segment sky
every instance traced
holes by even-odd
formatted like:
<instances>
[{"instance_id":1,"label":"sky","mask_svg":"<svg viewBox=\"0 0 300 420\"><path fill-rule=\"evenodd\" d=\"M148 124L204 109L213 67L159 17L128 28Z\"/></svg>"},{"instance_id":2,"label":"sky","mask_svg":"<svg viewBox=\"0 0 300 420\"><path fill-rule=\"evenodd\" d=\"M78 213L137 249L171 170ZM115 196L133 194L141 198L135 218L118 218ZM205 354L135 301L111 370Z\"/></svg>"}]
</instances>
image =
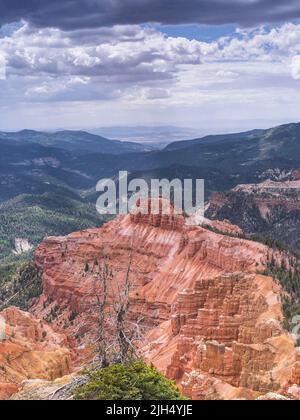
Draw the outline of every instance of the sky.
<instances>
[{"instance_id":1,"label":"sky","mask_svg":"<svg viewBox=\"0 0 300 420\"><path fill-rule=\"evenodd\" d=\"M283 123L300 121L300 0L62 0L0 0L0 130L75 128L86 129L113 126L171 126L190 127L201 132L228 132L270 127Z\"/></svg>"}]
</instances>

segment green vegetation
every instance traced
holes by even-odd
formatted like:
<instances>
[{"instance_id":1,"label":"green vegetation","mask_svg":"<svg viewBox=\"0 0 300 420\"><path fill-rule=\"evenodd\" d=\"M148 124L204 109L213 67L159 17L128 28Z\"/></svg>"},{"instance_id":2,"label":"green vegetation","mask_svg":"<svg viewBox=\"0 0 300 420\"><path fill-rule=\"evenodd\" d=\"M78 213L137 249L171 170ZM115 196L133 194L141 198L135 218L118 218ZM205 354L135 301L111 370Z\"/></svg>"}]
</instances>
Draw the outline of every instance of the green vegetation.
<instances>
[{"instance_id":1,"label":"green vegetation","mask_svg":"<svg viewBox=\"0 0 300 420\"><path fill-rule=\"evenodd\" d=\"M32 299L40 296L42 289L42 282L40 274L35 266L33 262L24 261L21 259L11 263L11 265L6 265L0 266L1 283L0 294L0 310L2 310L6 307L11 306L16 306L23 310L28 310Z\"/></svg>"},{"instance_id":2,"label":"green vegetation","mask_svg":"<svg viewBox=\"0 0 300 420\"><path fill-rule=\"evenodd\" d=\"M86 203L74 194L64 190L57 190L56 192L46 193L40 196L26 195L19 196L0 205L0 260L9 256L14 248L14 244L15 238L27 239L35 247L46 236L66 235L72 232L92 227L100 226L103 221L96 211L95 206Z\"/></svg>"},{"instance_id":3,"label":"green vegetation","mask_svg":"<svg viewBox=\"0 0 300 420\"><path fill-rule=\"evenodd\" d=\"M214 233L235 238L243 239L251 241L260 243L267 246L272 249L284 252L288 251L300 257L300 252L291 247L290 247L283 242L270 236L259 234L234 234L229 232L225 232L213 226L207 224L203 224L202 227Z\"/></svg>"},{"instance_id":4,"label":"green vegetation","mask_svg":"<svg viewBox=\"0 0 300 420\"><path fill-rule=\"evenodd\" d=\"M147 365L142 361L135 361L127 365L113 365L109 367L95 371L89 372L89 382L85 385L77 389L75 396L75 400L184 400L186 399L178 390L174 382L167 379L154 368Z\"/></svg>"},{"instance_id":5,"label":"green vegetation","mask_svg":"<svg viewBox=\"0 0 300 420\"><path fill-rule=\"evenodd\" d=\"M77 195L63 188L59 188L54 191L40 195L21 195L0 205L0 308L8 299L11 304L26 310L31 299L39 295L40 291L40 285L37 274L27 268L31 266L34 249L46 236L60 236L88 228L101 226L106 219L98 215L94 205L86 203ZM32 247L31 251L18 255L14 254L15 242L16 237L27 240ZM31 278L37 283L31 284ZM9 300L18 293L14 299Z\"/></svg>"},{"instance_id":6,"label":"green vegetation","mask_svg":"<svg viewBox=\"0 0 300 420\"><path fill-rule=\"evenodd\" d=\"M70 315L69 317L69 321L71 322L75 321L78 315L77 313L73 311Z\"/></svg>"},{"instance_id":7,"label":"green vegetation","mask_svg":"<svg viewBox=\"0 0 300 420\"><path fill-rule=\"evenodd\" d=\"M285 244L281 241L272 237L273 236L268 236L255 234L253 235L246 235L246 239L256 242L262 243L270 248L275 249L282 252L285 252L289 250L292 252L297 252L291 249Z\"/></svg>"},{"instance_id":8,"label":"green vegetation","mask_svg":"<svg viewBox=\"0 0 300 420\"><path fill-rule=\"evenodd\" d=\"M279 281L286 293L282 298L283 304L283 312L285 317L284 326L288 331L292 330L294 326L292 321L294 317L300 315L300 261L297 254L293 254L290 252L283 253L281 264L280 262L279 264L273 254L270 258L265 271L264 274L273 277Z\"/></svg>"}]
</instances>

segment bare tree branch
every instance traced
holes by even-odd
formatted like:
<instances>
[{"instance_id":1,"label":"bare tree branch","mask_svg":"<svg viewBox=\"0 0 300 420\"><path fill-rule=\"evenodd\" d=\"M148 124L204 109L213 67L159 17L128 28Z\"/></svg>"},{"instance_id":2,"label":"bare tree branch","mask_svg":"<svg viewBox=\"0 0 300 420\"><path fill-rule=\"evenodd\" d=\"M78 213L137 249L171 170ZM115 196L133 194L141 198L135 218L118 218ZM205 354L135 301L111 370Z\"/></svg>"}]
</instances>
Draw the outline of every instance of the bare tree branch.
<instances>
[{"instance_id":1,"label":"bare tree branch","mask_svg":"<svg viewBox=\"0 0 300 420\"><path fill-rule=\"evenodd\" d=\"M131 272L133 257L133 245L134 237L132 237L128 263L125 273L123 282L120 282L116 285L112 286L113 273L108 264L106 254L103 257L100 265L98 261L99 271L95 277L95 305L97 309L97 338L95 342L97 353L95 359L101 368L107 367L112 363L120 363L125 364L138 355L138 343L142 343L144 335L141 325L144 319L143 317L134 322L130 321L129 317L130 301L130 294L132 287L131 276Z\"/></svg>"}]
</instances>

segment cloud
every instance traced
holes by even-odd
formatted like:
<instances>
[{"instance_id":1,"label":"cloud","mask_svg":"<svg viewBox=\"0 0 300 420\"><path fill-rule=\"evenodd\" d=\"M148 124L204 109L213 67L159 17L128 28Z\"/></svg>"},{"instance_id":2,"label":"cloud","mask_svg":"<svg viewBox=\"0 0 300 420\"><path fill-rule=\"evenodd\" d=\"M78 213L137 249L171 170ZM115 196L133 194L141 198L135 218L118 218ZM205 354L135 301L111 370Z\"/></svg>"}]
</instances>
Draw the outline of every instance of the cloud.
<instances>
[{"instance_id":1,"label":"cloud","mask_svg":"<svg viewBox=\"0 0 300 420\"><path fill-rule=\"evenodd\" d=\"M298 0L239 0L69 0L65 1L57 0L1 0L0 7L0 25L23 19L39 27L56 27L67 30L97 27L155 22L165 24L181 24L196 23L217 25L231 23L246 26L269 22L278 22L300 18L300 5Z\"/></svg>"},{"instance_id":2,"label":"cloud","mask_svg":"<svg viewBox=\"0 0 300 420\"><path fill-rule=\"evenodd\" d=\"M0 52L0 80L5 80L6 78L6 61L5 57L1 54L1 50Z\"/></svg>"},{"instance_id":3,"label":"cloud","mask_svg":"<svg viewBox=\"0 0 300 420\"><path fill-rule=\"evenodd\" d=\"M81 29L69 31L53 28L36 28L26 22L21 28L17 26L0 39L0 54L6 62L6 80L0 80L0 109L2 120L27 126L32 119L28 114L35 113L37 121L44 121L50 125L63 126L73 120L78 126L81 116L86 124L101 125L101 118L107 123L117 124L126 121L131 123L153 121L160 123L200 124L200 112L203 124L214 124L219 119L243 118L280 115L284 101L284 112L288 113L290 120L295 119L296 110L300 108L299 85L300 25L291 23L268 29L261 27L238 31L233 35L206 42L179 37L168 37L153 27L134 25ZM16 111L19 117L15 122Z\"/></svg>"},{"instance_id":4,"label":"cloud","mask_svg":"<svg viewBox=\"0 0 300 420\"><path fill-rule=\"evenodd\" d=\"M287 68L292 57L300 56L300 24L285 24L271 30L260 28L249 31L239 32L234 36L221 38L211 42L204 42L178 37L169 37L152 28L144 28L138 25L75 31L64 31L52 28L34 29L27 23L21 28L15 31L11 36L0 39L0 50L6 59L7 77L21 77L31 79L35 77L53 78L56 82L58 77L83 80L88 84L92 82L111 84L150 84L159 89L166 89L160 83L175 83L179 73L187 66L198 66L205 63L242 62L282 62ZM217 73L218 78L235 79L235 69L228 70L224 74L222 67ZM292 64L293 69L297 64Z\"/></svg>"},{"instance_id":5,"label":"cloud","mask_svg":"<svg viewBox=\"0 0 300 420\"><path fill-rule=\"evenodd\" d=\"M291 67L292 77L296 80L300 80L300 55L299 55L292 57Z\"/></svg>"},{"instance_id":6,"label":"cloud","mask_svg":"<svg viewBox=\"0 0 300 420\"><path fill-rule=\"evenodd\" d=\"M64 32L60 30L47 28L34 31L27 24L11 36L0 40L0 48L7 58L7 71L9 76L30 77L85 77L95 81L109 83L132 83L137 84L141 83L173 80L181 64L200 64L202 59L212 48L209 44L192 41L182 38L168 38L163 34L152 29L145 29L138 26L130 27L115 27L108 30L86 31L81 38L77 32ZM93 41L96 35L97 42Z\"/></svg>"}]
</instances>

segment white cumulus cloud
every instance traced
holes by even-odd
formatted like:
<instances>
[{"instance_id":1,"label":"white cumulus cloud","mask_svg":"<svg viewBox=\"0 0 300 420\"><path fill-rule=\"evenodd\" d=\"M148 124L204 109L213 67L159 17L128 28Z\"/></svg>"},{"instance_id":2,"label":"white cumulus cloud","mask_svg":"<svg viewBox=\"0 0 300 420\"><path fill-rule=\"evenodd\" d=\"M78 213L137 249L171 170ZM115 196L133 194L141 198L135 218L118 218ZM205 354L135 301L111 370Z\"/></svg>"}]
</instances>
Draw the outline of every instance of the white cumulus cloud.
<instances>
[{"instance_id":1,"label":"white cumulus cloud","mask_svg":"<svg viewBox=\"0 0 300 420\"><path fill-rule=\"evenodd\" d=\"M296 80L300 80L300 55L299 55L292 57L291 67L292 77Z\"/></svg>"},{"instance_id":2,"label":"white cumulus cloud","mask_svg":"<svg viewBox=\"0 0 300 420\"><path fill-rule=\"evenodd\" d=\"M2 105L2 114L8 121L15 112L15 107L23 105L27 110L35 108L39 116L45 108L48 115L52 102L58 110L58 104L66 104L63 109L72 108L72 116L78 108L78 115L84 115L83 108L88 112L90 124L100 124L99 115L107 122L118 123L120 119L125 122L135 118L146 119L160 123L173 119L181 124L199 124L199 113L210 113L206 123L220 119L249 117L251 111L254 119L263 115L276 117L282 114L282 107L291 119L297 118L294 111L300 108L300 99L298 93L300 74L300 24L286 23L270 29L263 27L247 30L238 30L233 36L223 37L211 42L192 40L183 37L167 36L150 26L129 25L68 31L52 28L35 28L26 23L0 39L0 74L1 86L0 108ZM62 112L56 115L57 126L64 125ZM283 98L289 102L282 105ZM92 111L100 108L101 112ZM106 109L110 111L107 116Z\"/></svg>"}]
</instances>

